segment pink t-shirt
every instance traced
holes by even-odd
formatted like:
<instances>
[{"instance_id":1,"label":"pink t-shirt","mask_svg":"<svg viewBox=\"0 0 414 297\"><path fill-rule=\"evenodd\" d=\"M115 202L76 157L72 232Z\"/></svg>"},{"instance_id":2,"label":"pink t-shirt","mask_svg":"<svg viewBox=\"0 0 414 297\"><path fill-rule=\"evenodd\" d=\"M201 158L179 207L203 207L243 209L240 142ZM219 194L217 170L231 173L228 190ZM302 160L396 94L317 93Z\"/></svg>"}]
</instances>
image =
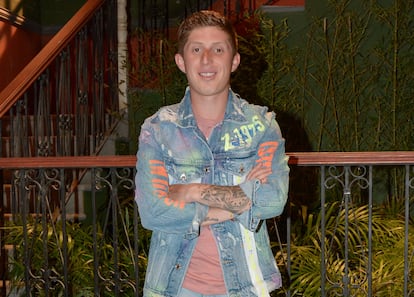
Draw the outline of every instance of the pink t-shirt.
<instances>
[{"instance_id":1,"label":"pink t-shirt","mask_svg":"<svg viewBox=\"0 0 414 297\"><path fill-rule=\"evenodd\" d=\"M194 292L207 295L222 295L226 294L226 289L223 277L222 269L220 264L219 255L214 237L210 228L208 227L202 227L200 233L197 244L193 253L186 276L184 280L183 287Z\"/></svg>"},{"instance_id":2,"label":"pink t-shirt","mask_svg":"<svg viewBox=\"0 0 414 297\"><path fill-rule=\"evenodd\" d=\"M226 289L219 257L217 246L210 227L206 226L207 227L201 227L200 234L188 268L186 276L183 283L183 287L191 291L206 295L226 295ZM196 116L197 120L198 126L208 140L208 138L213 128L221 120L208 120Z\"/></svg>"}]
</instances>

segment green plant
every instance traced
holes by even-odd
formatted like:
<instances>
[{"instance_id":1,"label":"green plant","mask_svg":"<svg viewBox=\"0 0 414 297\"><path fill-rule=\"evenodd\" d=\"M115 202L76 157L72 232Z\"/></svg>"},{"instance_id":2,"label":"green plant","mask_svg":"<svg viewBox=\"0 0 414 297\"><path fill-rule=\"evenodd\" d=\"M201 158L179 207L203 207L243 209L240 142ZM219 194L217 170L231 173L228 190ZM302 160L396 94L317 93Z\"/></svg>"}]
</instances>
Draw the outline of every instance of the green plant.
<instances>
[{"instance_id":1,"label":"green plant","mask_svg":"<svg viewBox=\"0 0 414 297\"><path fill-rule=\"evenodd\" d=\"M62 295L62 288L59 283L63 280L63 269L65 261L62 248L64 244L64 239L61 222L47 225L47 229L43 230L39 220L33 218L25 224L25 228L20 224L16 224L5 228L7 233L6 242L14 247L12 255L9 259L10 263L10 268L9 275L12 280L12 288L16 289L22 286L26 274L29 270L32 275L42 278L49 272L49 280L54 280L52 289L52 281L49 283L51 294L58 296ZM80 228L79 224L66 223L67 239L67 258L68 280L71 285L71 290L74 296L93 296L93 286L90 282L93 277L93 260L91 252L91 237L89 231ZM44 284L41 282L32 281L31 286L32 293L36 293L40 296L45 295Z\"/></svg>"},{"instance_id":2,"label":"green plant","mask_svg":"<svg viewBox=\"0 0 414 297\"><path fill-rule=\"evenodd\" d=\"M303 35L303 44L298 45L289 43L289 29L284 27L285 19L278 26L270 23L266 26L268 44L266 58L269 67L259 83L259 94L268 105L296 116L300 119L315 151L411 150L413 146L413 129L411 129L411 102L413 95L413 88L409 87L414 78L412 70L414 63L413 47L414 33L414 3L405 1L396 0L381 4L377 1L328 1L322 5L327 8L322 17L310 14L310 21Z\"/></svg>"},{"instance_id":3,"label":"green plant","mask_svg":"<svg viewBox=\"0 0 414 297\"><path fill-rule=\"evenodd\" d=\"M333 296L342 295L343 286L347 286L353 296L366 296L368 283L367 279L368 257L368 222L369 210L368 206L352 207L349 212L348 227L345 223L346 212L339 202L326 205L326 213L324 245L325 260L324 267L326 271L326 280L321 279L321 235L321 212L317 215L311 214L307 217L303 233L294 235L291 250L291 282L289 288L293 296L319 296L323 280L325 284L327 296ZM403 295L404 269L404 263L402 255L404 254L404 220L398 217L386 216L381 209L374 208L372 216L372 280L374 296L399 296ZM410 242L413 242L414 227L410 225ZM349 279L349 284L344 283L345 270ZM349 249L344 251L345 239ZM275 258L287 257L279 253ZM414 248L411 243L409 250Z\"/></svg>"},{"instance_id":4,"label":"green plant","mask_svg":"<svg viewBox=\"0 0 414 297\"><path fill-rule=\"evenodd\" d=\"M30 293L39 296L64 296L65 289L72 296L95 296L95 289L94 276L97 276L94 270L97 262L99 274L99 288L100 296L113 296L116 274L120 280L120 290L127 296L133 296L135 291L141 292L144 277L143 273L136 274L135 268L138 267L139 272L145 271L150 232L141 228L139 222L134 223L134 208L130 199L128 203L124 202L118 218L119 227L117 237L118 244L116 250L114 249L113 238L107 226L85 224L67 221L64 229L61 221L43 221L38 217L28 218L23 226L23 221L13 223L3 228L6 234L5 243L14 246L9 258L10 267L9 276L12 282L11 286L15 292L22 296L26 295L24 283L29 281ZM137 232L138 241L134 242L134 232ZM69 287L64 288L65 278ZM138 226L138 230L134 230L134 226ZM68 273L65 275L64 267ZM96 238L96 245L93 244Z\"/></svg>"}]
</instances>

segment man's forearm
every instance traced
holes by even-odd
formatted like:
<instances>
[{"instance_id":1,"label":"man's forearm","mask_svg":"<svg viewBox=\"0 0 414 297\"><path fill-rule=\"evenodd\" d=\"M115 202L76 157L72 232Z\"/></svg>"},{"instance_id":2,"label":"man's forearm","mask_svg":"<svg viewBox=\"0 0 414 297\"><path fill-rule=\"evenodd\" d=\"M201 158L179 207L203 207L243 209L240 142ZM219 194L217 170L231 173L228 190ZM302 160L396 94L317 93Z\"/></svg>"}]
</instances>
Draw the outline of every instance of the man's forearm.
<instances>
[{"instance_id":1,"label":"man's forearm","mask_svg":"<svg viewBox=\"0 0 414 297\"><path fill-rule=\"evenodd\" d=\"M224 186L208 185L204 184L200 186L200 193L199 198L197 202L216 208L229 211L229 212L238 214L250 208L251 203L249 198L245 194L239 186Z\"/></svg>"},{"instance_id":2,"label":"man's forearm","mask_svg":"<svg viewBox=\"0 0 414 297\"><path fill-rule=\"evenodd\" d=\"M210 207L228 211L235 214L239 214L247 210L251 207L251 202L249 198L238 185L232 186L222 186L206 184L200 184L195 183L191 184L175 184L169 186L169 198L175 201L181 201L186 203L197 202L206 205ZM267 178L272 172L272 168L258 164L253 167L246 177L246 180L258 179L262 183L267 183Z\"/></svg>"},{"instance_id":3,"label":"man's forearm","mask_svg":"<svg viewBox=\"0 0 414 297\"><path fill-rule=\"evenodd\" d=\"M172 200L178 201L182 201L186 203L197 202L208 206L214 208L225 210L235 214L239 214L249 209L251 205L250 199L244 193L239 186L221 186L205 184L197 184L177 184L169 186L169 195Z\"/></svg>"},{"instance_id":4,"label":"man's forearm","mask_svg":"<svg viewBox=\"0 0 414 297\"><path fill-rule=\"evenodd\" d=\"M204 226L218 223L234 219L236 215L229 211L221 209L211 207L210 206L207 214L203 222L202 221L202 226Z\"/></svg>"}]
</instances>

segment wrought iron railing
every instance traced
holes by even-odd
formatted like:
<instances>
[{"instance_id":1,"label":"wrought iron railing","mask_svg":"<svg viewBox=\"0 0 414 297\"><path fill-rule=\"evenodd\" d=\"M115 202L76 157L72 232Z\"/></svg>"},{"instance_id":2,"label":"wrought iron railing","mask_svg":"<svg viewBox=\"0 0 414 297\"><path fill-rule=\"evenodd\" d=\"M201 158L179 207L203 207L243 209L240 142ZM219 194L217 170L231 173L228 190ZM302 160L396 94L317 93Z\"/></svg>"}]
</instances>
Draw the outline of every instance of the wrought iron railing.
<instances>
[{"instance_id":1,"label":"wrought iron railing","mask_svg":"<svg viewBox=\"0 0 414 297\"><path fill-rule=\"evenodd\" d=\"M0 159L0 168L15 175L10 190L12 199L10 207L13 215L6 227L2 244L8 244L10 272L9 276L20 281L12 283L10 290L15 293L24 293L28 296L34 296L38 294L72 296L90 293L96 296L141 296L149 237L149 233L140 226L137 210L133 200L135 165L135 156L101 156L97 157L51 157L21 158ZM274 244L276 257L284 274L284 289L276 292L273 296L412 296L414 291L413 266L414 247L413 234L414 152L357 152L353 153L291 153L289 162L294 175L303 168L314 168L316 184L309 183L301 192L309 193L306 199L315 201L315 211L306 215L304 210L297 216L294 197L298 187L297 179L292 178L291 183L290 201L284 214L274 222L270 221L271 240ZM88 186L83 185L82 189L66 186L66 180L74 169L84 170L89 180ZM376 193L382 193L385 188L388 198L400 199L401 209L395 207L392 216L390 208L377 212L380 202L376 201ZM72 216L69 200L76 195L80 196L84 215L80 217ZM312 286L317 288L316 295L308 295ZM310 272L317 276L312 279L305 279ZM389 243L387 250L378 248ZM312 271L307 270L311 264Z\"/></svg>"},{"instance_id":2,"label":"wrought iron railing","mask_svg":"<svg viewBox=\"0 0 414 297\"><path fill-rule=\"evenodd\" d=\"M32 157L82 156L91 156L98 155L122 117L123 111L119 110L118 87L117 0L88 0L83 6L0 93L0 158L6 162L14 158L20 158L21 164L27 164ZM4 227L17 220L23 220L24 234L26 240L30 240L28 235L30 223L23 214L31 213L31 218L42 217L41 227L49 226L50 215L40 211L52 210L56 212L52 216L54 221L63 221L57 218L67 218L65 211L69 206L73 208L71 215L72 219L80 219L78 195L70 190L82 188L82 180L88 176L84 168L74 168L63 171L49 166L54 169L28 170L0 170L1 190L3 201L0 213L1 226L0 235L2 242L0 254L0 277L3 284L0 288L0 295L6 296L6 285L11 278L7 260L7 253L18 252L15 247L20 245L6 246L3 239ZM55 283L68 285L69 278L60 279L54 276L55 272L47 269L50 264L48 255L43 253L44 263L37 275L26 269L24 278L26 291L39 285L46 289L46 296ZM23 250L26 256L32 255L31 246L26 242L23 246L30 249ZM51 202L47 207L39 202ZM60 172L64 175L64 179L58 179ZM20 264L31 266L28 261ZM68 275L66 269L63 274Z\"/></svg>"}]
</instances>

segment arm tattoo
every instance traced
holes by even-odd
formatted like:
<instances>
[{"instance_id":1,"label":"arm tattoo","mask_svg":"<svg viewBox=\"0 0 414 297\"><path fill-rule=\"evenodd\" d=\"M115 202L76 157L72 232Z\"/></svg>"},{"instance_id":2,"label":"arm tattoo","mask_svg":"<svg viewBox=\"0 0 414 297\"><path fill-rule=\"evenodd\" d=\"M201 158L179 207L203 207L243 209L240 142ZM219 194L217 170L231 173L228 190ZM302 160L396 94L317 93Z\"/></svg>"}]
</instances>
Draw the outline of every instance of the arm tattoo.
<instances>
[{"instance_id":1,"label":"arm tattoo","mask_svg":"<svg viewBox=\"0 0 414 297\"><path fill-rule=\"evenodd\" d=\"M241 189L239 186L216 186L212 185L207 187L201 191L201 200L207 205L230 211L230 212L237 213L244 209L250 202L250 200Z\"/></svg>"},{"instance_id":2,"label":"arm tattoo","mask_svg":"<svg viewBox=\"0 0 414 297\"><path fill-rule=\"evenodd\" d=\"M219 219L217 218L212 217L208 216L206 218L205 216L204 222L207 223L215 223L219 222Z\"/></svg>"}]
</instances>

